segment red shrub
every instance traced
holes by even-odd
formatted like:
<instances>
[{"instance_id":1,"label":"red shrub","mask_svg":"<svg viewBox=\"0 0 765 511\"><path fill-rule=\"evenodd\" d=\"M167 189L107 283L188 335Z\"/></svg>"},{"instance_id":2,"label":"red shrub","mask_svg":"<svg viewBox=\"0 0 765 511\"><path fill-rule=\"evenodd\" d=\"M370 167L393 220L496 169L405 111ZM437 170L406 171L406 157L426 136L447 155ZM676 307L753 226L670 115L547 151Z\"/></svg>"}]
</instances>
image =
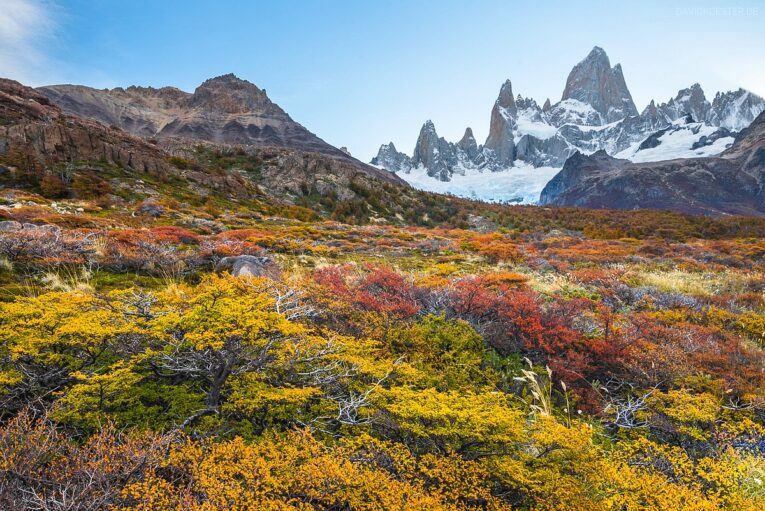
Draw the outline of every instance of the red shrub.
<instances>
[{"instance_id":1,"label":"red shrub","mask_svg":"<svg viewBox=\"0 0 765 511\"><path fill-rule=\"evenodd\" d=\"M421 305L418 299L418 290L411 281L387 267L368 265L365 273L358 275L353 275L351 266L338 266L328 267L318 270L315 275L317 282L327 288L335 297L364 310L387 314L403 318L411 317L417 314L421 309Z\"/></svg>"}]
</instances>

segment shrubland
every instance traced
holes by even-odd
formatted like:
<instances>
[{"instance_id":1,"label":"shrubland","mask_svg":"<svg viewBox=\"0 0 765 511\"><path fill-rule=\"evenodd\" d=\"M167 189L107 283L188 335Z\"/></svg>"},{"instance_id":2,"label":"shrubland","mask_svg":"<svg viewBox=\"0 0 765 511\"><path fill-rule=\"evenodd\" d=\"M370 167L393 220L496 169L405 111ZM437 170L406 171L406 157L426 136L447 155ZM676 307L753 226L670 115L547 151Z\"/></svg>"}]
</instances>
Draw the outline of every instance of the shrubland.
<instances>
[{"instance_id":1,"label":"shrubland","mask_svg":"<svg viewBox=\"0 0 765 511\"><path fill-rule=\"evenodd\" d=\"M412 219L346 213L308 191L301 207L263 203L261 210L220 196L185 204L183 194L135 198L143 207L108 204L75 190L68 198L50 199L29 188L6 193L0 242L0 501L2 509L346 509L753 510L765 507L765 279L763 265L765 222L741 218L711 219L648 211L630 212L480 205L455 199L442 203L442 213L411 210ZM223 258L246 254L266 257L276 269L259 276L233 277L220 264ZM257 177L258 166L241 155L210 155L207 165L240 165ZM171 164L192 169L195 162L177 158ZM85 190L92 187L84 176L76 181Z\"/></svg>"}]
</instances>

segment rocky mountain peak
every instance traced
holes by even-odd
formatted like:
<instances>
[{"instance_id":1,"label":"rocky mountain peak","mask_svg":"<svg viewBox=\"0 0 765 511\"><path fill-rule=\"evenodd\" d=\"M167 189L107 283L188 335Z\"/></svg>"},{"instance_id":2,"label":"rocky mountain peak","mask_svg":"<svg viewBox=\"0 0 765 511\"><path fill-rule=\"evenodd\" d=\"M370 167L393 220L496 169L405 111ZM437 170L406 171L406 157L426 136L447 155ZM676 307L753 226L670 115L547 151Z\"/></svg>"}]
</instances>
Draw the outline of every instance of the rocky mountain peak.
<instances>
[{"instance_id":1,"label":"rocky mountain peak","mask_svg":"<svg viewBox=\"0 0 765 511\"><path fill-rule=\"evenodd\" d=\"M561 101L572 99L591 105L601 116L604 124L620 120L626 117L637 115L637 110L626 84L620 63L611 68L609 59L606 53L602 48L595 46L587 56L573 68L568 77Z\"/></svg>"},{"instance_id":2,"label":"rocky mountain peak","mask_svg":"<svg viewBox=\"0 0 765 511\"><path fill-rule=\"evenodd\" d=\"M517 113L517 106L513 94L511 81L508 78L502 85L497 99L495 105L504 109L514 115Z\"/></svg>"},{"instance_id":3,"label":"rocky mountain peak","mask_svg":"<svg viewBox=\"0 0 765 511\"><path fill-rule=\"evenodd\" d=\"M468 129L459 141L451 143L438 136L432 122L426 123L420 133L410 168L405 164L407 156L397 152L394 156L385 145L372 163L394 171L405 168L407 176L420 169L429 175L443 181L486 171L497 172L527 165L559 168L577 151L589 156L600 150L624 160L641 161L716 155L732 144L734 135L765 109L765 100L743 89L716 95L711 107L700 85L696 84L681 90L666 103L651 101L639 116L625 83L622 68L619 64L612 66L603 48L596 47L571 71L562 101L552 105L548 97L542 107L532 98L514 94L510 79L502 83L492 107L489 133L484 145L477 145L472 130ZM494 196L492 177L485 177L485 193ZM461 190L467 181L456 178L455 189ZM411 178L420 187L421 181ZM465 190L473 190L472 183Z\"/></svg>"},{"instance_id":4,"label":"rocky mountain peak","mask_svg":"<svg viewBox=\"0 0 765 511\"><path fill-rule=\"evenodd\" d=\"M708 116L711 109L711 105L707 100L703 90L699 83L695 83L687 88L679 90L676 96L669 101L666 105L663 105L659 108L672 120L689 115L691 115L695 121L703 122Z\"/></svg>"},{"instance_id":5,"label":"rocky mountain peak","mask_svg":"<svg viewBox=\"0 0 765 511\"><path fill-rule=\"evenodd\" d=\"M493 159L500 164L511 164L515 155L515 148L513 134L513 129L516 125L517 107L512 91L512 85L509 79L503 83L500 89L499 95L492 109L489 134L484 147L493 152Z\"/></svg>"},{"instance_id":6,"label":"rocky mountain peak","mask_svg":"<svg viewBox=\"0 0 765 511\"><path fill-rule=\"evenodd\" d=\"M433 122L430 119L423 124L417 141L412 159L412 166L422 166L427 168L428 175L444 181L449 181L451 174L451 169L456 163L456 158L454 146L438 136Z\"/></svg>"},{"instance_id":7,"label":"rocky mountain peak","mask_svg":"<svg viewBox=\"0 0 765 511\"><path fill-rule=\"evenodd\" d=\"M382 144L379 149L377 155L371 160L370 164L395 172L411 170L412 163L410 158L405 154L398 151L392 141L387 144Z\"/></svg>"},{"instance_id":8,"label":"rocky mountain peak","mask_svg":"<svg viewBox=\"0 0 765 511\"><path fill-rule=\"evenodd\" d=\"M748 126L765 108L765 99L742 88L737 89L739 90L722 93L718 92L712 102L712 106L709 117L709 120L719 126L738 131Z\"/></svg>"},{"instance_id":9,"label":"rocky mountain peak","mask_svg":"<svg viewBox=\"0 0 765 511\"><path fill-rule=\"evenodd\" d=\"M478 153L478 146L474 136L471 128L467 127L463 136L460 140L456 145L463 151L464 151L470 160L474 160Z\"/></svg>"},{"instance_id":10,"label":"rocky mountain peak","mask_svg":"<svg viewBox=\"0 0 765 511\"><path fill-rule=\"evenodd\" d=\"M272 115L287 115L268 98L265 92L251 82L241 79L232 73L209 79L202 83L195 91L191 100L192 106L200 107L208 111L229 114L237 114L254 112Z\"/></svg>"},{"instance_id":11,"label":"rocky mountain peak","mask_svg":"<svg viewBox=\"0 0 765 511\"><path fill-rule=\"evenodd\" d=\"M231 73L206 80L191 94L172 87L155 88L147 87L134 87L101 90L83 86L55 85L37 89L65 113L96 120L108 126L118 126L132 134L159 140L169 139L178 140L182 139L201 140L213 143L266 147L281 147L325 154L347 160L365 170L365 166L341 150L330 145L293 120L286 112L268 98L265 91Z\"/></svg>"},{"instance_id":12,"label":"rocky mountain peak","mask_svg":"<svg viewBox=\"0 0 765 511\"><path fill-rule=\"evenodd\" d=\"M473 128L467 127L461 140L457 143L461 145L468 144L475 144L475 140L472 129Z\"/></svg>"}]
</instances>

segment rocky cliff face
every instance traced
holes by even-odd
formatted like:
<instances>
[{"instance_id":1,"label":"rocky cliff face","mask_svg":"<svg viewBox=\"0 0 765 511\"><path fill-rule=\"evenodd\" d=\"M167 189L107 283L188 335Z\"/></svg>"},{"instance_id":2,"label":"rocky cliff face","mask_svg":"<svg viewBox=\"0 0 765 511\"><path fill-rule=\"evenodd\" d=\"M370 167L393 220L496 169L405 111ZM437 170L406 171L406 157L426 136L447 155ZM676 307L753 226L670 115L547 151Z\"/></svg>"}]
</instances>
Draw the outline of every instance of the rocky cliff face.
<instances>
[{"instance_id":1,"label":"rocky cliff face","mask_svg":"<svg viewBox=\"0 0 765 511\"><path fill-rule=\"evenodd\" d=\"M515 148L513 131L517 114L517 107L513 94L511 81L507 80L502 86L498 97L492 109L491 114L489 133L484 148L490 152L487 158L498 165L511 166L515 155Z\"/></svg>"},{"instance_id":2,"label":"rocky cliff face","mask_svg":"<svg viewBox=\"0 0 765 511\"><path fill-rule=\"evenodd\" d=\"M597 208L652 208L673 210L686 213L718 215L723 214L741 214L765 216L765 111L754 120L750 127L740 133L731 147L717 157L681 159L654 162L636 163L611 157L602 150L588 156L578 153L567 160L563 168L547 185L541 193L540 204Z\"/></svg>"},{"instance_id":3,"label":"rocky cliff face","mask_svg":"<svg viewBox=\"0 0 765 511\"><path fill-rule=\"evenodd\" d=\"M382 146L375 163L404 177L419 168L440 181L449 180L455 175L502 171L524 164L540 167L560 168L569 157L577 152L589 154L602 150L618 158L644 161L648 158L668 159L718 154L733 142L734 132L746 127L765 107L765 100L744 90L717 94L710 104L700 85L694 84L663 103L652 101L638 114L619 65L611 67L608 55L596 46L569 74L561 100L554 105L547 99L541 108L535 100L514 94L509 79L503 84L491 111L488 137L483 145L474 145L467 140L473 138L472 132L454 145L433 134L436 128L424 130L418 140L415 157L409 159L403 154L390 155L388 147ZM488 173L475 179L494 179Z\"/></svg>"},{"instance_id":4,"label":"rocky cliff face","mask_svg":"<svg viewBox=\"0 0 765 511\"><path fill-rule=\"evenodd\" d=\"M702 122L708 119L711 108L711 104L706 99L704 92L699 84L695 83L689 88L680 90L674 98L670 99L669 102L659 106L658 110L662 113L667 121L672 121L690 114L694 120Z\"/></svg>"},{"instance_id":5,"label":"rocky cliff face","mask_svg":"<svg viewBox=\"0 0 765 511\"><path fill-rule=\"evenodd\" d=\"M743 129L750 125L763 109L763 98L760 97L750 92L740 88L736 91L731 91L724 93L718 92L713 100L707 121L714 125L724 127L731 130L738 131Z\"/></svg>"},{"instance_id":6,"label":"rocky cliff face","mask_svg":"<svg viewBox=\"0 0 765 511\"><path fill-rule=\"evenodd\" d=\"M43 94L12 80L0 79L0 115L2 119L0 126L0 155L19 148L32 151L38 159L46 165L53 166L85 160L98 160L141 171L160 174L170 170L165 155L160 149L139 137L132 136L119 129L107 127L97 122L66 115Z\"/></svg>"},{"instance_id":7,"label":"rocky cliff face","mask_svg":"<svg viewBox=\"0 0 765 511\"><path fill-rule=\"evenodd\" d=\"M158 139L177 138L201 140L215 143L258 146L279 146L347 158L345 153L325 142L295 121L283 110L269 99L264 90L249 82L230 74L207 80L191 94L172 87L156 89L148 87L134 87L99 90L77 85L56 85L37 89L66 113L96 120L108 125L117 126L134 135Z\"/></svg>"},{"instance_id":8,"label":"rocky cliff face","mask_svg":"<svg viewBox=\"0 0 765 511\"><path fill-rule=\"evenodd\" d=\"M414 152L412 159L412 166L422 166L429 170L427 174L442 181L448 181L450 176L450 171L457 162L454 145L447 142L443 138L438 136L434 125L432 121L428 120L421 129Z\"/></svg>"},{"instance_id":9,"label":"rocky cliff face","mask_svg":"<svg viewBox=\"0 0 765 511\"><path fill-rule=\"evenodd\" d=\"M465 132L461 140L456 145L462 152L469 161L476 161L479 155L479 148L472 130L469 126L465 131Z\"/></svg>"},{"instance_id":10,"label":"rocky cliff face","mask_svg":"<svg viewBox=\"0 0 765 511\"><path fill-rule=\"evenodd\" d=\"M603 124L617 121L629 116L637 115L637 111L624 79L620 63L611 68L609 59L605 51L601 48L596 46L591 51L588 56L574 67L568 76L562 96L561 101L572 99L589 105L599 113Z\"/></svg>"}]
</instances>

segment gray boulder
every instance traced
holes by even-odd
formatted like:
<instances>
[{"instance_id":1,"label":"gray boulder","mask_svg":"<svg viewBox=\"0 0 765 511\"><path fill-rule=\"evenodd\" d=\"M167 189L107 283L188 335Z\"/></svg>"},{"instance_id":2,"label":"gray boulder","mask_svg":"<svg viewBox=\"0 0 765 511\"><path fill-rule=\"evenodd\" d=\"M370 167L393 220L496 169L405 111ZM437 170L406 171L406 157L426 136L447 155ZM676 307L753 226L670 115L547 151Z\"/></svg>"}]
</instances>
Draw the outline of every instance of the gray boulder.
<instances>
[{"instance_id":1,"label":"gray boulder","mask_svg":"<svg viewBox=\"0 0 765 511\"><path fill-rule=\"evenodd\" d=\"M156 218L161 216L165 214L165 210L163 206L155 202L150 201L146 201L137 207L137 212L140 214L145 215Z\"/></svg>"},{"instance_id":2,"label":"gray boulder","mask_svg":"<svg viewBox=\"0 0 765 511\"><path fill-rule=\"evenodd\" d=\"M216 266L216 271L228 271L232 276L239 277L264 277L275 278L279 276L280 272L279 267L271 257L265 256L242 255L238 256L223 257Z\"/></svg>"},{"instance_id":3,"label":"gray boulder","mask_svg":"<svg viewBox=\"0 0 765 511\"><path fill-rule=\"evenodd\" d=\"M17 231L22 229L23 227L21 223L16 221L9 220L5 221L0 221L0 231Z\"/></svg>"}]
</instances>

